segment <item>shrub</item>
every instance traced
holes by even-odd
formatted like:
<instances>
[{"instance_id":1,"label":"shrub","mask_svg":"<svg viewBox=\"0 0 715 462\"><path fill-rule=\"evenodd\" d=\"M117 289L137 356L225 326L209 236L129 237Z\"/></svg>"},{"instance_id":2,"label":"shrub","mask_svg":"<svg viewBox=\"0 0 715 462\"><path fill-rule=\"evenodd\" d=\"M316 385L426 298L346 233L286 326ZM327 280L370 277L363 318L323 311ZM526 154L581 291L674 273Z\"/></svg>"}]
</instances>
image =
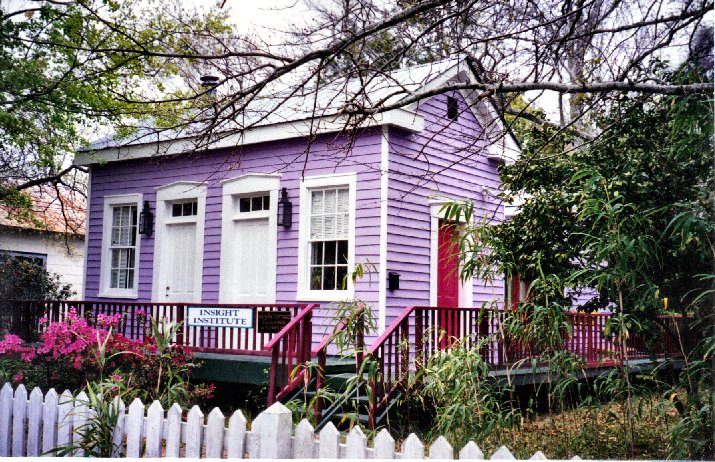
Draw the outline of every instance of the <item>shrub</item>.
<instances>
[{"instance_id":1,"label":"shrub","mask_svg":"<svg viewBox=\"0 0 715 462\"><path fill-rule=\"evenodd\" d=\"M62 284L59 275L50 273L38 263L22 258L15 258L9 255L0 253L0 335L9 331L24 336L28 340L36 334L36 332L27 330L31 326L37 325L36 321L42 313L22 313L30 316L30 319L21 319L17 317L21 314L17 312L17 300L65 300L75 294L69 285ZM13 320L21 321L20 325L13 326ZM26 330L18 330L18 326Z\"/></svg>"},{"instance_id":2,"label":"shrub","mask_svg":"<svg viewBox=\"0 0 715 462\"><path fill-rule=\"evenodd\" d=\"M198 400L211 398L213 386L192 386L189 381L192 372L197 366L191 352L170 343L179 326L175 323L147 319L150 334L142 341L129 339L116 330L121 320L120 314L110 317L99 313L94 326L71 308L65 321L49 323L41 336L41 343L35 347L26 345L17 335L7 335L0 343L0 379L21 381L31 386L38 385L45 389L49 388L78 390L86 388L88 383L102 383L110 376L113 381L114 397L121 393L124 399L131 400L137 397L145 401L159 400L166 408L175 402L187 408Z\"/></svg>"}]
</instances>

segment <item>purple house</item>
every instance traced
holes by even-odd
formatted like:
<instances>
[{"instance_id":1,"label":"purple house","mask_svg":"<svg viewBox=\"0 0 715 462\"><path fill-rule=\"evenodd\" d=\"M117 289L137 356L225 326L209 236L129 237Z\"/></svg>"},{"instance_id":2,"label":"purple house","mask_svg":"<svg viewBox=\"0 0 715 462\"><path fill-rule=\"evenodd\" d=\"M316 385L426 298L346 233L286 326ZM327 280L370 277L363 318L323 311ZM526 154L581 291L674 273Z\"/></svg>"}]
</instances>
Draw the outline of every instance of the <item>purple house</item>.
<instances>
[{"instance_id":1,"label":"purple house","mask_svg":"<svg viewBox=\"0 0 715 462\"><path fill-rule=\"evenodd\" d=\"M307 113L307 97L293 97L282 108L236 137L225 137L199 156L190 154L190 139L148 142L106 143L77 156L76 163L90 167L90 183L84 299L93 300L211 303L321 303L313 323L331 327L331 304L342 299L358 298L370 304L382 330L408 305L475 306L504 296L503 281L460 283L454 253L443 242L451 237L450 223L443 223L440 210L447 198L471 200L484 217L499 223L505 214L496 194L500 186L496 166L518 156L518 143L504 131L502 120L490 99L457 90L378 115L362 123L361 128L346 135L340 116L330 112L339 88L328 86L318 92L323 116ZM475 80L475 76L467 62L452 60L398 71L369 85L371 98L397 102L411 93L441 86L447 82ZM138 216L146 206L155 215L152 234L138 234ZM369 271L353 285L348 276L358 263ZM278 208L292 203L292 217L279 217ZM324 329L313 331L317 339Z\"/></svg>"}]
</instances>

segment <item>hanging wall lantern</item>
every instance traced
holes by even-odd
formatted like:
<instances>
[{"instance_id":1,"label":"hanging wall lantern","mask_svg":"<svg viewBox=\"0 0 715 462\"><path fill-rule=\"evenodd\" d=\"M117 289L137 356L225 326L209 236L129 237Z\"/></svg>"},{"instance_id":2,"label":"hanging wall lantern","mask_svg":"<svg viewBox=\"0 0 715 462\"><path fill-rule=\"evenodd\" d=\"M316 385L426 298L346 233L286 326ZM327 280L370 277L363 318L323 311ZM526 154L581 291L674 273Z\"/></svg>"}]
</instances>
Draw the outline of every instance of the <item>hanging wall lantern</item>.
<instances>
[{"instance_id":1,"label":"hanging wall lantern","mask_svg":"<svg viewBox=\"0 0 715 462\"><path fill-rule=\"evenodd\" d=\"M278 203L278 225L286 228L290 228L292 224L292 202L288 198L287 188L282 188L281 193L281 197Z\"/></svg>"},{"instance_id":2,"label":"hanging wall lantern","mask_svg":"<svg viewBox=\"0 0 715 462\"><path fill-rule=\"evenodd\" d=\"M143 209L139 216L139 224L138 222L139 233L150 237L153 231L154 216L150 208L148 201L144 201Z\"/></svg>"}]
</instances>

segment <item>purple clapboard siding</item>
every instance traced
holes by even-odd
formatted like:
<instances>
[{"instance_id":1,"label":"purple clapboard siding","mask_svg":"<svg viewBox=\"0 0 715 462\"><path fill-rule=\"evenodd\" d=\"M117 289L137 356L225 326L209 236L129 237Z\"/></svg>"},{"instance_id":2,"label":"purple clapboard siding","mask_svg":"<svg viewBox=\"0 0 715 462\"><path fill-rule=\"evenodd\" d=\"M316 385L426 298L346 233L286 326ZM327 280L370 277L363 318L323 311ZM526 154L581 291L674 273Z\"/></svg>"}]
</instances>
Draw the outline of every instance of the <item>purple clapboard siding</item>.
<instances>
[{"instance_id":1,"label":"purple clapboard siding","mask_svg":"<svg viewBox=\"0 0 715 462\"><path fill-rule=\"evenodd\" d=\"M503 221L503 207L494 195L500 186L497 165L487 159L486 143L482 128L459 93L455 93L460 108L458 120L447 119L447 95L438 96L420 104L420 111L425 117L425 130L419 133L409 133L396 129L390 129L388 233L387 238L387 270L401 273L400 290L387 293L387 327L406 306L430 304L430 244L431 222L430 200L449 198L472 200L479 218L485 215L495 222ZM503 299L503 281L499 279L487 284L475 278L473 290L473 306L479 307L483 303ZM486 197L482 194L482 186L488 187L494 193Z\"/></svg>"},{"instance_id":2,"label":"purple clapboard siding","mask_svg":"<svg viewBox=\"0 0 715 462\"><path fill-rule=\"evenodd\" d=\"M306 160L307 139L298 139L252 145L241 148L219 150L195 156L175 156L170 158L124 161L91 166L91 190L86 277L86 299L97 299L99 294L104 196L141 193L155 211L156 205L156 188L178 181L199 181L207 184L204 248L202 302L209 303L218 302L220 258L222 191L221 181L250 173L281 173L281 187L286 187L294 209L293 225L290 229L278 228L276 303L295 302L297 285L298 227L301 205L299 201L300 175L310 176L336 173L357 172L355 250L357 262L379 260L380 183L379 176L381 137L379 128L363 131L350 145L347 139L330 135L321 135L310 144L310 150ZM138 300L151 301L155 234L150 237L142 236L139 261ZM317 300L313 300L322 305L315 318L314 337L319 340L332 325L328 316L332 304ZM356 284L356 296L377 306L378 286L376 278L366 279Z\"/></svg>"}]
</instances>

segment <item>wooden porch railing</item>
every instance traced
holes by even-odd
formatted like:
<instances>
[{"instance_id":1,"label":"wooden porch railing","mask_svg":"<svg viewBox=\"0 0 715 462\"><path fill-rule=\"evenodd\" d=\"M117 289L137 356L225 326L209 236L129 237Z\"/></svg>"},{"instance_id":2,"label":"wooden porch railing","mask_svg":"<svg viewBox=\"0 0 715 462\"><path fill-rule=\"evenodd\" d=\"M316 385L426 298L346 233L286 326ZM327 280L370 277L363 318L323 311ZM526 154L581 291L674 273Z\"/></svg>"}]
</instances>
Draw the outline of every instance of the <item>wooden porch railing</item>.
<instances>
[{"instance_id":1,"label":"wooden porch railing","mask_svg":"<svg viewBox=\"0 0 715 462\"><path fill-rule=\"evenodd\" d=\"M308 371L301 369L294 374L293 372L297 366L305 364L311 360L312 330L312 322L313 310L320 305L312 304L307 306L301 311L278 333L265 345L264 350L271 355L271 366L269 376L269 384L267 400L269 406L292 391L300 387Z\"/></svg>"},{"instance_id":2,"label":"wooden porch railing","mask_svg":"<svg viewBox=\"0 0 715 462\"><path fill-rule=\"evenodd\" d=\"M473 345L481 338L487 337L491 338L482 349L483 358L494 369L504 368L520 360L538 353L528 345L520 345L510 340L501 327L506 313L500 310L485 310L477 308L426 307L407 307L375 341L368 350L368 357L377 363L377 375L370 378L371 398L369 409L369 426L374 429L377 417L385 410L399 390L407 390L409 377L423 368L430 356L440 349L449 348L456 339L462 339L468 346ZM618 350L618 346L603 334L609 314L566 313L571 326L571 335L564 334L564 349L584 359L587 368L614 365ZM645 340L637 336L631 337L627 343L628 359L646 358L652 356L676 356L692 348L686 334L691 318L683 318L662 316L657 319L661 325L659 341L655 345L655 351L647 349ZM681 335L673 335L676 331Z\"/></svg>"},{"instance_id":3,"label":"wooden porch railing","mask_svg":"<svg viewBox=\"0 0 715 462\"><path fill-rule=\"evenodd\" d=\"M79 315L92 321L100 314L111 316L121 314L118 331L128 337L140 341L150 334L149 327L149 317L182 323L174 340L175 344L201 352L266 356L271 354L265 350L265 346L280 333L261 331L258 320L260 312L288 312L293 322L300 312L312 306L305 304L226 304L180 303L126 302L108 301L17 301L17 311L23 313L35 313L23 315L22 319L35 324L31 329L24 327L28 331L34 329L40 330L38 324L39 316L44 315L52 322L64 320L72 307ZM185 324L189 307L234 308L247 308L252 310L253 328L190 326Z\"/></svg>"}]
</instances>

